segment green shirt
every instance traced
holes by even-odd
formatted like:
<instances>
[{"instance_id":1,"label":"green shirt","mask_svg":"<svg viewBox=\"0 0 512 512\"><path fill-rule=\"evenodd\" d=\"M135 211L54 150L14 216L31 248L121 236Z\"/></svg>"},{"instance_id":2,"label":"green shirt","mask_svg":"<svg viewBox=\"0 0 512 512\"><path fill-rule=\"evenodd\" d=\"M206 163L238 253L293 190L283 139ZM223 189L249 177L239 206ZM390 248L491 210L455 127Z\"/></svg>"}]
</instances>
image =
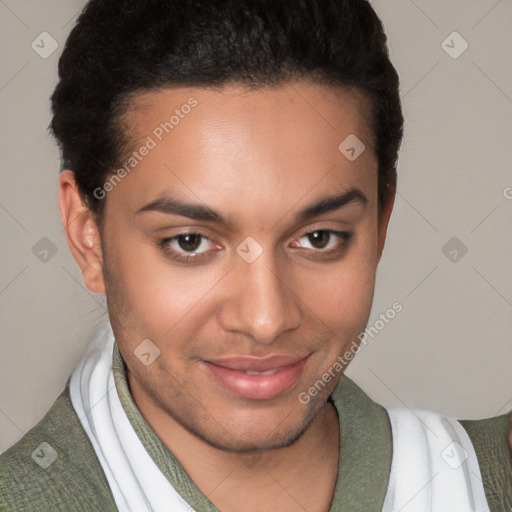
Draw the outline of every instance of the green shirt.
<instances>
[{"instance_id":1,"label":"green shirt","mask_svg":"<svg viewBox=\"0 0 512 512\"><path fill-rule=\"evenodd\" d=\"M117 510L109 485L91 444L71 403L68 383L66 388L42 420L17 443L0 456L0 511L97 511L108 512ZM373 401L348 377L342 376L331 397L340 418L340 463L334 497L331 507L331 512L380 512L386 495L392 455L392 436L387 412L383 407ZM468 433L477 454L486 494L491 512L509 512L512 508L512 463L506 440L507 430L512 421L512 412L492 419L459 421ZM114 376L119 397L126 414L142 443L156 464L180 495L198 512L218 510L198 488L173 454L161 441L141 415L130 394L126 377L126 369L116 344L113 359Z\"/></svg>"}]
</instances>

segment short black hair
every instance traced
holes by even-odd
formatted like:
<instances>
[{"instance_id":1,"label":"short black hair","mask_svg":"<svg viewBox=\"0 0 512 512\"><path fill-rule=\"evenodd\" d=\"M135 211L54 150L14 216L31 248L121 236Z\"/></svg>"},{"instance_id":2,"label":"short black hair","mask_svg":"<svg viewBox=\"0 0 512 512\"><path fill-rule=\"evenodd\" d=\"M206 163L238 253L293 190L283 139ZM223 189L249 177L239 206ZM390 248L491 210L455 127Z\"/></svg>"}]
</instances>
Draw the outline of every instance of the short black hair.
<instances>
[{"instance_id":1,"label":"short black hair","mask_svg":"<svg viewBox=\"0 0 512 512\"><path fill-rule=\"evenodd\" d=\"M51 129L61 148L63 169L72 169L78 188L86 204L101 222L105 202L94 194L119 163L125 142L119 121L134 93L174 86L217 86L237 84L253 87L274 86L296 79L309 78L324 85L357 88L368 102L371 117L368 121L373 133L379 169L379 207L385 202L396 185L396 168L403 131L403 118L399 93L399 77L389 58L386 35L380 20L367 0L89 0L66 42L59 64L59 82L52 96L53 117Z\"/></svg>"}]
</instances>

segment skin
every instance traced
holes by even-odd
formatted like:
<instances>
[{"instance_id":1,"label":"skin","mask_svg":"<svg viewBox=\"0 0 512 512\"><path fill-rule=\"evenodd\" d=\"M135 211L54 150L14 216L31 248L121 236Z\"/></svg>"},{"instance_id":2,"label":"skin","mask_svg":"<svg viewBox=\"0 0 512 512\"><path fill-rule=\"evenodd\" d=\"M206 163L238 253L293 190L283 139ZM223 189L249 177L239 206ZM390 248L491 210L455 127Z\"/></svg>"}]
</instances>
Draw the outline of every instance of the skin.
<instances>
[{"instance_id":1,"label":"skin","mask_svg":"<svg viewBox=\"0 0 512 512\"><path fill-rule=\"evenodd\" d=\"M332 500L338 471L339 425L336 410L327 399L337 383L339 375L305 405L297 397L326 372L366 326L372 304L376 270L383 249L394 196L379 211L377 201L377 164L363 96L354 90L333 90L303 80L279 86L250 91L237 86L214 89L182 87L141 94L135 98L123 122L133 148L138 148L152 131L193 96L199 104L106 196L104 227L101 232L80 196L71 170L60 176L60 207L70 249L82 271L85 285L94 293L106 293L111 324L128 371L128 380L135 403L158 436L170 448L205 495L221 510L327 511ZM243 355L258 360L272 355L298 355L306 360L301 374L290 388L270 398L258 399L236 396L211 376L203 363L219 357ZM154 211L136 212L164 194L213 209L232 222L232 226ZM339 209L299 222L296 213L317 201L355 189L361 191L367 202L352 201ZM176 238L167 242L168 252L164 252L158 242L189 232L205 235L195 252L202 255L187 263L171 258L172 250L187 254ZM337 148L350 133L365 143L367 149L352 163ZM253 237L264 250L252 264L243 260L235 249L248 237ZM147 367L133 353L144 339L151 339L161 354ZM327 230L353 233L348 243L336 235L326 235ZM307 235L316 232L322 243Z\"/></svg>"}]
</instances>

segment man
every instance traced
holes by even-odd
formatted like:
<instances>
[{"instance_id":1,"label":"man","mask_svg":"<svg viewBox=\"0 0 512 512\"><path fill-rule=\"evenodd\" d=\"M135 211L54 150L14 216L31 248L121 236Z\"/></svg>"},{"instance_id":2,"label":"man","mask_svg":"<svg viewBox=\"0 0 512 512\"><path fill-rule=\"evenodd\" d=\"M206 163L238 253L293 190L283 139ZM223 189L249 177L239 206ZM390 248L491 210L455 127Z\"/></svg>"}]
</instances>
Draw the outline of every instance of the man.
<instances>
[{"instance_id":1,"label":"man","mask_svg":"<svg viewBox=\"0 0 512 512\"><path fill-rule=\"evenodd\" d=\"M385 411L343 374L357 348L370 315L377 266L383 250L396 187L396 164L403 124L396 73L388 58L384 30L369 4L363 0L207 0L91 0L70 35L59 65L60 81L53 96L53 130L61 146L64 166L60 179L60 207L68 242L89 291L106 294L110 319L75 370L66 389L42 421L0 458L2 503L6 510L306 511L506 511L512 506L512 464L507 440L512 413L488 420L461 422L423 411Z\"/></svg>"}]
</instances>

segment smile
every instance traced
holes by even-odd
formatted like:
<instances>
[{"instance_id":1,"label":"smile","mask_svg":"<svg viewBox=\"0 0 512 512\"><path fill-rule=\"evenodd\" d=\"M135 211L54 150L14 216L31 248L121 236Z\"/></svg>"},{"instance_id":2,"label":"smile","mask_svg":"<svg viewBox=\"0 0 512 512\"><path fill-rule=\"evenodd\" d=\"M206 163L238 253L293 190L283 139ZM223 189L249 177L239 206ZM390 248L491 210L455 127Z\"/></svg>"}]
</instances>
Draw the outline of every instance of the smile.
<instances>
[{"instance_id":1,"label":"smile","mask_svg":"<svg viewBox=\"0 0 512 512\"><path fill-rule=\"evenodd\" d=\"M299 380L305 369L309 356L296 357L282 356L274 356L263 359L248 357L237 357L205 361L201 363L209 376L226 391L235 396L241 398L256 400L268 400L276 397L290 390Z\"/></svg>"}]
</instances>

